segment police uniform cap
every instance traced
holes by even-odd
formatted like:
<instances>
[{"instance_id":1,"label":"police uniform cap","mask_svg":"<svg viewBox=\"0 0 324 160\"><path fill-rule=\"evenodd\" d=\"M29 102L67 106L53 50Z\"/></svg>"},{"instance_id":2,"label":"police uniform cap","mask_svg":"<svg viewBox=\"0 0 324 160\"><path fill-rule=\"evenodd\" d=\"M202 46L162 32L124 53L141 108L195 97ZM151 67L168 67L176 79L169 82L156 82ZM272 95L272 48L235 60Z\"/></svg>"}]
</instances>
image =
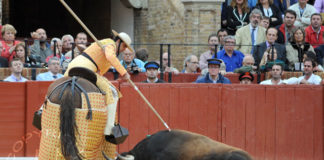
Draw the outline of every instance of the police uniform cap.
<instances>
[{"instance_id":1,"label":"police uniform cap","mask_svg":"<svg viewBox=\"0 0 324 160\"><path fill-rule=\"evenodd\" d=\"M251 80L252 82L254 80L254 76L249 72L244 72L246 73L242 73L239 77L240 82L241 81L246 78Z\"/></svg>"},{"instance_id":2,"label":"police uniform cap","mask_svg":"<svg viewBox=\"0 0 324 160\"><path fill-rule=\"evenodd\" d=\"M221 60L214 58L209 59L207 61L209 66L209 64L218 64L219 65L223 62Z\"/></svg>"},{"instance_id":3,"label":"police uniform cap","mask_svg":"<svg viewBox=\"0 0 324 160\"><path fill-rule=\"evenodd\" d=\"M144 67L145 67L145 69L151 68L158 69L159 68L159 64L153 61L149 62L147 62Z\"/></svg>"}]
</instances>

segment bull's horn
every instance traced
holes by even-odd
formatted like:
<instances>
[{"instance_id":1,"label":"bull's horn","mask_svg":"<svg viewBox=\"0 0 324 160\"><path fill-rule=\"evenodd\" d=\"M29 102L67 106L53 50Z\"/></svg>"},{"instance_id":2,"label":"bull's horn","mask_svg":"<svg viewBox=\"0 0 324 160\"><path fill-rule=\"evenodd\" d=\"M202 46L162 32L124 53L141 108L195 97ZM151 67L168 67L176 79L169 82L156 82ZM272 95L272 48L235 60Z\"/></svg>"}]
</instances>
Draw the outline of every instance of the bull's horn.
<instances>
[{"instance_id":1,"label":"bull's horn","mask_svg":"<svg viewBox=\"0 0 324 160\"><path fill-rule=\"evenodd\" d=\"M135 159L133 155L125 155L127 156L118 155L118 157L122 160L134 160Z\"/></svg>"}]
</instances>

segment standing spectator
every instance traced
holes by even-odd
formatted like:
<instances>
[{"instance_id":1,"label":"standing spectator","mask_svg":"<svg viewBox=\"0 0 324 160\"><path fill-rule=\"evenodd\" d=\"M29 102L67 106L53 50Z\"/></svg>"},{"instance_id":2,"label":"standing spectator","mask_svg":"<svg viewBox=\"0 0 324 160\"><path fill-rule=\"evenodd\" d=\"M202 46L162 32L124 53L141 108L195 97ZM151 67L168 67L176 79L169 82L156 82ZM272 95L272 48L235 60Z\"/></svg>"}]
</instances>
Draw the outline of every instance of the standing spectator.
<instances>
[{"instance_id":1,"label":"standing spectator","mask_svg":"<svg viewBox=\"0 0 324 160\"><path fill-rule=\"evenodd\" d=\"M181 73L197 73L198 63L198 57L194 55L190 55L186 57L184 61L184 68Z\"/></svg>"},{"instance_id":2,"label":"standing spectator","mask_svg":"<svg viewBox=\"0 0 324 160\"><path fill-rule=\"evenodd\" d=\"M302 27L304 28L310 25L310 18L312 14L317 12L315 8L311 5L307 4L307 1L309 0L298 0L298 3L294 4L288 8L296 12L297 16L296 20L294 24L297 27Z\"/></svg>"},{"instance_id":3,"label":"standing spectator","mask_svg":"<svg viewBox=\"0 0 324 160\"><path fill-rule=\"evenodd\" d=\"M163 52L162 59L163 66L162 67L164 72L171 72L175 74L178 74L179 72L176 68L172 67L172 62L171 64L172 60L171 62L172 59L170 55L170 68L168 65L168 58L169 54L170 53L166 52L164 54Z\"/></svg>"},{"instance_id":4,"label":"standing spectator","mask_svg":"<svg viewBox=\"0 0 324 160\"><path fill-rule=\"evenodd\" d=\"M298 78L294 77L291 78L285 81L286 84L307 84L320 85L320 84L322 80L320 76L313 74L313 70L315 66L315 62L310 59L311 58L306 58L304 62L304 75Z\"/></svg>"},{"instance_id":5,"label":"standing spectator","mask_svg":"<svg viewBox=\"0 0 324 160\"><path fill-rule=\"evenodd\" d=\"M3 47L3 52L2 50L1 57L7 58L6 59L10 62L13 58L15 54L16 54L14 50L16 44L20 43L20 41L16 41L15 38L15 36L17 32L13 26L9 24L6 24L2 26L1 32L3 39L1 42Z\"/></svg>"},{"instance_id":6,"label":"standing spectator","mask_svg":"<svg viewBox=\"0 0 324 160\"><path fill-rule=\"evenodd\" d=\"M25 82L28 80L22 76L23 67L23 63L18 59L14 58L16 59L13 59L10 63L10 69L12 74L8 77L4 79L4 81L11 82Z\"/></svg>"},{"instance_id":7,"label":"standing spectator","mask_svg":"<svg viewBox=\"0 0 324 160\"><path fill-rule=\"evenodd\" d=\"M228 6L230 6L232 0L226 0L222 3L221 10L221 27L222 29L225 28L223 29L227 28L227 19L228 15L227 10Z\"/></svg>"},{"instance_id":8,"label":"standing spectator","mask_svg":"<svg viewBox=\"0 0 324 160\"><path fill-rule=\"evenodd\" d=\"M266 32L265 28L258 26L262 18L262 12L258 9L253 9L249 16L250 20L250 24L241 28L238 30L237 31L235 36L236 42L236 47L235 49L240 51L245 55L252 54L253 52L253 46L260 43L265 42L266 38L265 32Z\"/></svg>"},{"instance_id":9,"label":"standing spectator","mask_svg":"<svg viewBox=\"0 0 324 160\"><path fill-rule=\"evenodd\" d=\"M281 78L282 74L283 76L284 69L283 64L277 63L275 63L271 68L273 69L270 71L271 77L271 79L265 80L260 83L262 85L279 85L284 83L282 79Z\"/></svg>"},{"instance_id":10,"label":"standing spectator","mask_svg":"<svg viewBox=\"0 0 324 160\"><path fill-rule=\"evenodd\" d=\"M268 29L270 24L270 18L268 17L263 16L260 23L260 26L265 27L263 28Z\"/></svg>"},{"instance_id":11,"label":"standing spectator","mask_svg":"<svg viewBox=\"0 0 324 160\"><path fill-rule=\"evenodd\" d=\"M43 28L39 28L34 32L31 33L31 37L34 39L34 43L30 47L31 54L35 56L33 57L40 57L40 63L46 63L46 58L52 54L52 52L50 48L50 44L46 42L47 38L47 36L46 32Z\"/></svg>"},{"instance_id":12,"label":"standing spectator","mask_svg":"<svg viewBox=\"0 0 324 160\"><path fill-rule=\"evenodd\" d=\"M256 62L256 64L258 67L263 56L267 49L272 47L273 46L276 50L278 54L278 59L282 60L284 63L286 60L286 50L285 46L282 45L274 42L278 39L278 30L275 28L271 28L273 27L266 29L266 42L262 43L259 44L254 47L254 51L253 55Z\"/></svg>"},{"instance_id":13,"label":"standing spectator","mask_svg":"<svg viewBox=\"0 0 324 160\"><path fill-rule=\"evenodd\" d=\"M290 35L291 31L294 27L295 19L296 21L296 16L297 16L295 11L291 10L286 10L285 14L284 15L284 20L282 25L276 27L279 32L278 33L278 38L277 43L284 44L288 43L289 39L290 39Z\"/></svg>"},{"instance_id":14,"label":"standing spectator","mask_svg":"<svg viewBox=\"0 0 324 160\"><path fill-rule=\"evenodd\" d=\"M62 54L64 55L68 52L72 50L72 44L74 43L74 39L72 35L68 34L64 35L63 35L61 39L62 43Z\"/></svg>"},{"instance_id":15,"label":"standing spectator","mask_svg":"<svg viewBox=\"0 0 324 160\"><path fill-rule=\"evenodd\" d=\"M273 0L258 0L258 3L255 8L258 8L263 13L263 17L269 17L270 19L270 27L274 27L278 25L282 24L282 14L278 8L273 4Z\"/></svg>"},{"instance_id":16,"label":"standing spectator","mask_svg":"<svg viewBox=\"0 0 324 160\"><path fill-rule=\"evenodd\" d=\"M142 61L146 64L148 59L149 53L148 55L148 50L145 48L141 48L137 50L135 54L136 54L136 58L140 59Z\"/></svg>"},{"instance_id":17,"label":"standing spectator","mask_svg":"<svg viewBox=\"0 0 324 160\"><path fill-rule=\"evenodd\" d=\"M213 33L209 35L208 40L209 50L200 55L199 64L200 71L201 70L205 70L203 69L207 68L207 60L211 58L215 53L215 45L218 45L219 43L217 34Z\"/></svg>"},{"instance_id":18,"label":"standing spectator","mask_svg":"<svg viewBox=\"0 0 324 160\"><path fill-rule=\"evenodd\" d=\"M244 72L246 73L242 73L239 77L240 84L252 84L253 80L254 80L254 76L249 72Z\"/></svg>"},{"instance_id":19,"label":"standing spectator","mask_svg":"<svg viewBox=\"0 0 324 160\"><path fill-rule=\"evenodd\" d=\"M292 30L292 34L291 41L286 47L288 64L290 66L288 66L290 70L301 70L301 68L302 58L303 54L307 51L311 51L314 52L314 50L312 46L307 42L305 42L305 33L302 27L296 27Z\"/></svg>"},{"instance_id":20,"label":"standing spectator","mask_svg":"<svg viewBox=\"0 0 324 160\"><path fill-rule=\"evenodd\" d=\"M231 84L230 80L225 77L219 73L220 69L220 64L223 62L217 59L213 58L214 59L208 59L208 72L205 76L201 77L199 77L196 81L196 83L218 83Z\"/></svg>"},{"instance_id":21,"label":"standing spectator","mask_svg":"<svg viewBox=\"0 0 324 160\"><path fill-rule=\"evenodd\" d=\"M146 71L144 67L145 63L140 60L136 58L135 57L135 53L130 50L127 47L123 53L123 60L120 61L120 62L124 68L128 71L126 72L135 73L144 72Z\"/></svg>"},{"instance_id":22,"label":"standing spectator","mask_svg":"<svg viewBox=\"0 0 324 160\"><path fill-rule=\"evenodd\" d=\"M242 67L238 68L234 70L234 73L243 73L248 72L255 73L255 71L253 71L257 69L257 68L255 65L254 67L255 61L253 57L254 56L249 55L245 55L247 56L244 56L242 64Z\"/></svg>"},{"instance_id":23,"label":"standing spectator","mask_svg":"<svg viewBox=\"0 0 324 160\"><path fill-rule=\"evenodd\" d=\"M165 83L165 82L157 77L158 75L159 64L153 61L151 62L149 62L145 64L146 73L144 74L148 77L147 78L143 83Z\"/></svg>"},{"instance_id":24,"label":"standing spectator","mask_svg":"<svg viewBox=\"0 0 324 160\"><path fill-rule=\"evenodd\" d=\"M219 51L217 54L217 58L218 58L224 61L226 68L226 72L235 72L233 71L237 68L239 68L242 66L242 62L244 57L244 54L239 51L235 50L234 51L235 43L235 37L233 36L226 36L224 39L225 43L224 50ZM214 56L213 58L215 58Z\"/></svg>"},{"instance_id":25,"label":"standing spectator","mask_svg":"<svg viewBox=\"0 0 324 160\"><path fill-rule=\"evenodd\" d=\"M324 26L320 25L322 24L322 18L320 14L318 13L313 13L311 17L311 25L306 28L305 31L306 36L305 41L311 44L313 47L314 48L318 47L319 45L324 43L323 37L324 27Z\"/></svg>"},{"instance_id":26,"label":"standing spectator","mask_svg":"<svg viewBox=\"0 0 324 160\"><path fill-rule=\"evenodd\" d=\"M47 72L38 74L36 78L37 81L50 81L58 79L64 76L60 73L59 73L61 68L60 65L60 60L56 57L54 57L50 59L48 63L48 69L49 71Z\"/></svg>"},{"instance_id":27,"label":"standing spectator","mask_svg":"<svg viewBox=\"0 0 324 160\"><path fill-rule=\"evenodd\" d=\"M219 43L218 47L220 47L218 49L219 51L223 49L224 43L224 36L225 38L228 34L227 30L225 29L220 29L219 31L218 29L217 35Z\"/></svg>"},{"instance_id":28,"label":"standing spectator","mask_svg":"<svg viewBox=\"0 0 324 160\"><path fill-rule=\"evenodd\" d=\"M238 29L248 24L249 20L249 14L250 10L247 3L247 0L232 0L231 4L226 10L227 14L227 26L228 34L231 35L235 35L235 34L237 30Z\"/></svg>"}]
</instances>

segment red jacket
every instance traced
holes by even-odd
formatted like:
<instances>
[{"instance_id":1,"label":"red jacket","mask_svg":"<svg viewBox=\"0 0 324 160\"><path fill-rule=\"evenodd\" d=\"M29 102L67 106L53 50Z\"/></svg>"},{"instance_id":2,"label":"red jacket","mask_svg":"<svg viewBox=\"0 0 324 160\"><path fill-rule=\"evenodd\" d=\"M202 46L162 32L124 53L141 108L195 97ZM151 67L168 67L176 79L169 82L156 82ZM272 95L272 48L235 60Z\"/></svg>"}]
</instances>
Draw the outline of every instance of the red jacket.
<instances>
[{"instance_id":1,"label":"red jacket","mask_svg":"<svg viewBox=\"0 0 324 160\"><path fill-rule=\"evenodd\" d=\"M306 33L305 40L306 42L310 43L313 47L314 48L315 48L324 43L323 38L324 26L321 26L321 28L318 36L317 35L317 33L313 30L311 25L309 26L305 29L305 35ZM318 39L316 38L318 37Z\"/></svg>"}]
</instances>

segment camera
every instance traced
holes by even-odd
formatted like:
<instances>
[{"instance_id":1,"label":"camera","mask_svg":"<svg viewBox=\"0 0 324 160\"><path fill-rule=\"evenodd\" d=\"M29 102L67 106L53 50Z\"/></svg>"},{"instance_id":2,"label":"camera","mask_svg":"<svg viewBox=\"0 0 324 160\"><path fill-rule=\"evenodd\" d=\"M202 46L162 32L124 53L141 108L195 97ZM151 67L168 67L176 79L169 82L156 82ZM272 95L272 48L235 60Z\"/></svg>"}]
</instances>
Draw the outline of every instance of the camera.
<instances>
[{"instance_id":1,"label":"camera","mask_svg":"<svg viewBox=\"0 0 324 160\"><path fill-rule=\"evenodd\" d=\"M138 67L134 61L133 62L131 65L130 73L134 74L138 74L139 73L138 68Z\"/></svg>"}]
</instances>

